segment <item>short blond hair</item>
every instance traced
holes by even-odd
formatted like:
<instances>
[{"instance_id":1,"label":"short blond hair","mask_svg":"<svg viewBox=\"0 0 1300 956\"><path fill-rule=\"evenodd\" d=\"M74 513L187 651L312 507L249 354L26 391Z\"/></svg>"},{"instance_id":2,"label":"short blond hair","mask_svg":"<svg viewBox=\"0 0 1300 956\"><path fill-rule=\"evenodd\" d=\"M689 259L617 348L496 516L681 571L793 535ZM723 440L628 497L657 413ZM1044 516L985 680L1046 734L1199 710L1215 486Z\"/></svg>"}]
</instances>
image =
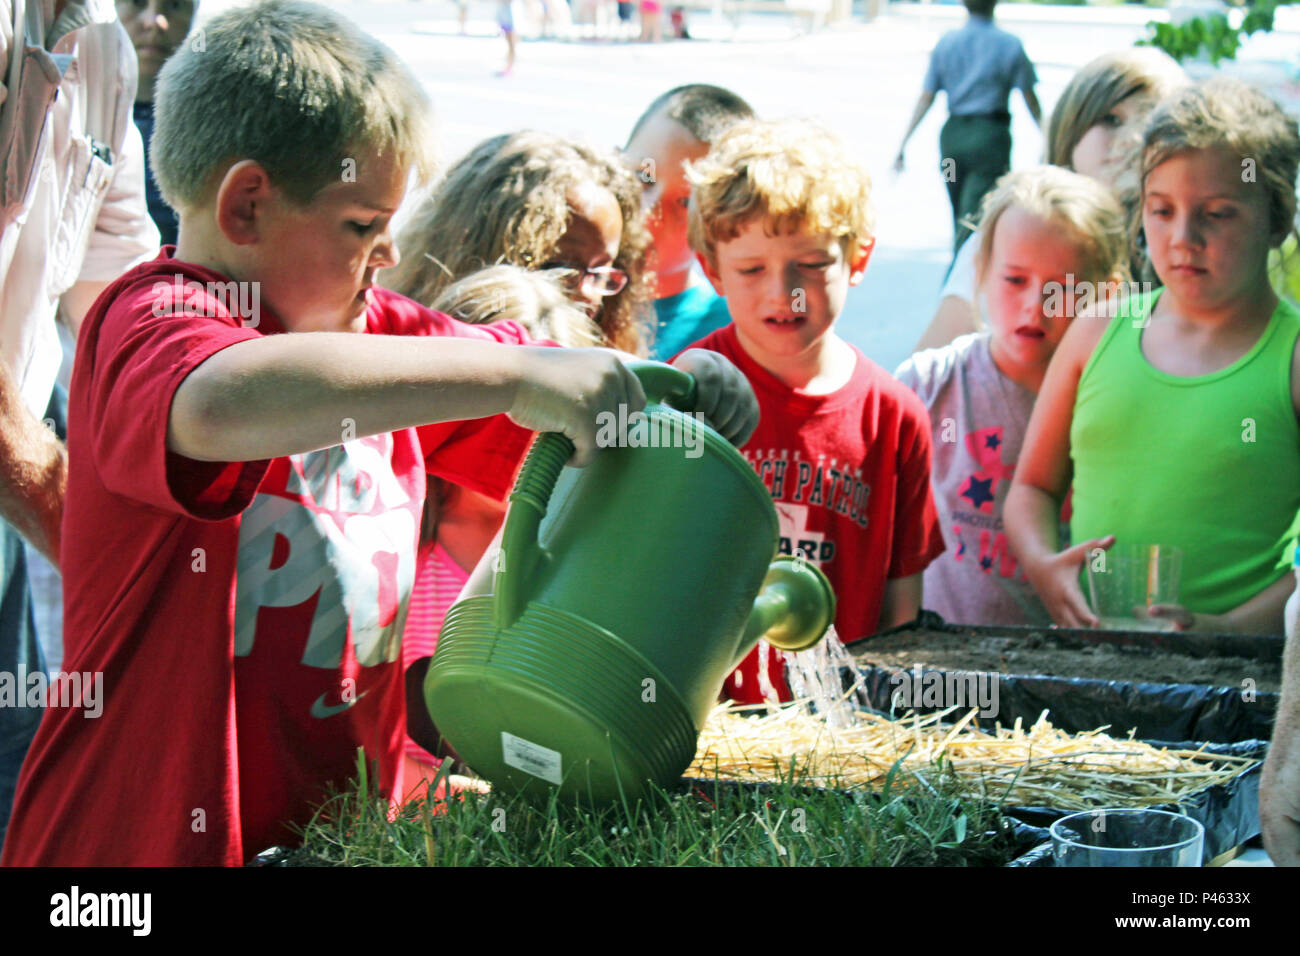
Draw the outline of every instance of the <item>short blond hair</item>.
<instances>
[{"instance_id":1,"label":"short blond hair","mask_svg":"<svg viewBox=\"0 0 1300 956\"><path fill-rule=\"evenodd\" d=\"M874 223L870 200L871 180L864 167L852 157L838 137L820 125L806 120L761 121L753 120L735 124L712 145L708 155L686 167L692 188L688 232L691 247L716 266L716 244L734 239L746 224L761 218L773 234L800 231L834 236L843 242L847 260L854 260L857 250L871 238Z\"/></svg>"},{"instance_id":2,"label":"short blond hair","mask_svg":"<svg viewBox=\"0 0 1300 956\"><path fill-rule=\"evenodd\" d=\"M1091 178L1057 166L1045 165L1004 174L983 200L975 262L977 282L982 284L987 274L998 221L1008 209L1018 208L1061 229L1076 243L1084 262L1079 280L1095 283L1128 279L1129 244L1123 207L1110 190Z\"/></svg>"},{"instance_id":3,"label":"short blond hair","mask_svg":"<svg viewBox=\"0 0 1300 956\"><path fill-rule=\"evenodd\" d=\"M598 317L605 344L638 354L643 352L651 292L646 256L650 241L641 206L643 189L633 173L622 165L612 153L552 133L526 130L492 137L478 144L448 170L432 191L420 198L396 238L401 257L397 266L379 273L379 283L423 304L430 304L452 283L490 265L506 264L541 270L559 253L559 245L569 227L571 192L590 182L610 191L619 205L624 225L613 266L628 274L627 287L605 300Z\"/></svg>"},{"instance_id":4,"label":"short blond hair","mask_svg":"<svg viewBox=\"0 0 1300 956\"><path fill-rule=\"evenodd\" d=\"M350 159L356 176L367 153L391 157L402 167L414 166L422 180L432 176L434 163L430 106L418 83L394 53L332 9L299 0L266 0L219 14L188 38L161 71L155 105L155 123L150 152L154 174L166 202L181 210L203 205L216 185L214 176L239 160L253 159L267 170L273 183L294 201L305 206L322 188L348 174Z\"/></svg>"},{"instance_id":5,"label":"short blond hair","mask_svg":"<svg viewBox=\"0 0 1300 956\"><path fill-rule=\"evenodd\" d=\"M432 308L472 324L484 324L503 319L518 321L534 338L551 340L565 347L591 347L603 344L601 330L586 314L568 299L563 283L572 270L530 271L514 265L496 265L471 274L446 287L432 304Z\"/></svg>"},{"instance_id":6,"label":"short blond hair","mask_svg":"<svg viewBox=\"0 0 1300 956\"><path fill-rule=\"evenodd\" d=\"M1141 152L1141 188L1144 196L1147 178L1156 167L1181 152L1223 147L1241 158L1244 178L1248 160L1254 178L1267 189L1271 245L1280 245L1288 232L1296 231L1297 175L1300 170L1300 134L1295 121L1289 118L1272 98L1253 86L1231 78L1215 77L1181 90L1161 103L1149 118L1143 136Z\"/></svg>"}]
</instances>

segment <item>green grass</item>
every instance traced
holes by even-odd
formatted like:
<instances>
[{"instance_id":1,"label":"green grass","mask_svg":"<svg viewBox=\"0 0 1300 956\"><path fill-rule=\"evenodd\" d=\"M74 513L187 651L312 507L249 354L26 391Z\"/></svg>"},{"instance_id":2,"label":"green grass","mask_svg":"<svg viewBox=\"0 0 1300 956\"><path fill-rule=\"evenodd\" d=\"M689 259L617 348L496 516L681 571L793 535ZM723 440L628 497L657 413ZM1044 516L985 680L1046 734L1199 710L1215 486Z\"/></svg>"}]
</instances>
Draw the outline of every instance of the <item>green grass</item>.
<instances>
[{"instance_id":1,"label":"green grass","mask_svg":"<svg viewBox=\"0 0 1300 956\"><path fill-rule=\"evenodd\" d=\"M997 807L954 796L943 782L896 793L893 773L879 792L820 790L800 786L795 778L758 788L713 782L684 786L678 791L655 791L639 804L594 809L560 801L553 793L545 803L532 803L507 795L466 793L431 813L423 802L407 806L396 820L388 821L386 805L373 791L373 776L359 760L359 773L351 788L332 797L303 832L303 844L287 861L293 865L322 866L817 866L1001 865L1020 852Z\"/></svg>"}]
</instances>

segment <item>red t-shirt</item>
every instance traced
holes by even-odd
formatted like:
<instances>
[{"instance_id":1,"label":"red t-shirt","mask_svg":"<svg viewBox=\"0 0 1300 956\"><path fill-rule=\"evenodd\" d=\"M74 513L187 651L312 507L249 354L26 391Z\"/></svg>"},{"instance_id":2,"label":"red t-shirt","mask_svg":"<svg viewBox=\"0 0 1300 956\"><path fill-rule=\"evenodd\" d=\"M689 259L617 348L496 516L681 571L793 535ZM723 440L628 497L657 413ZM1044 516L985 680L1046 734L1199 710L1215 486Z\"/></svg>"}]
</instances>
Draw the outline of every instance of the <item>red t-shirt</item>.
<instances>
[{"instance_id":1,"label":"red t-shirt","mask_svg":"<svg viewBox=\"0 0 1300 956\"><path fill-rule=\"evenodd\" d=\"M532 435L501 416L347 440L337 447L268 461L205 463L181 457L165 447L171 397L183 379L207 358L233 344L283 330L265 307L256 328L244 327L203 284L227 281L209 270L168 258L167 248L157 259L125 274L100 297L81 330L69 408L69 472L61 557L65 589L65 669L102 674L102 715L74 706L47 709L22 771L2 862L19 865L240 864L271 844L296 842L286 823L305 823L329 786L342 787L355 769L358 746L381 765L380 790L389 795L398 788L405 726L400 640L411 585L427 471L502 499ZM382 289L369 292L366 333L455 336L518 344L528 337L515 323L469 326Z\"/></svg>"},{"instance_id":2,"label":"red t-shirt","mask_svg":"<svg viewBox=\"0 0 1300 956\"><path fill-rule=\"evenodd\" d=\"M930 487L931 437L928 412L917 396L855 348L856 365L849 383L829 395L810 395L786 386L743 351L733 323L691 346L716 351L734 362L751 383L760 405L760 424L741 450L772 495L780 523L780 554L802 553L828 577L837 598L836 631L846 645L877 631L886 580L919 574L945 548ZM791 699L779 653L762 642L727 679L722 692L742 704L763 702L758 676L760 653L766 654L770 681L782 700Z\"/></svg>"}]
</instances>

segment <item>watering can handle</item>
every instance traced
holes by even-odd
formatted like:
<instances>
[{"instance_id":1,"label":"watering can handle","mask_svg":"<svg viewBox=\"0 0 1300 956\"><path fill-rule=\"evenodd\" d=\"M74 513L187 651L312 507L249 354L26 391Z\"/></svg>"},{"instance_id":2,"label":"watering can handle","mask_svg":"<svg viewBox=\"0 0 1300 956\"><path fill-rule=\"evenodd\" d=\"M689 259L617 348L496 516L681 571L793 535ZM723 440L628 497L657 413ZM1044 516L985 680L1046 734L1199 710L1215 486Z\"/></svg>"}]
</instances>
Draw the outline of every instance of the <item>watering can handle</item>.
<instances>
[{"instance_id":1,"label":"watering can handle","mask_svg":"<svg viewBox=\"0 0 1300 956\"><path fill-rule=\"evenodd\" d=\"M546 513L550 498L563 468L574 452L573 442L562 433L550 432L538 435L527 457L510 496L511 507L507 517L494 577L494 616L498 627L510 626L522 611L524 590L541 556L537 531ZM668 402L681 411L692 411L697 401L697 383L689 373L668 364L644 360L634 360L625 363L642 384L648 404Z\"/></svg>"}]
</instances>

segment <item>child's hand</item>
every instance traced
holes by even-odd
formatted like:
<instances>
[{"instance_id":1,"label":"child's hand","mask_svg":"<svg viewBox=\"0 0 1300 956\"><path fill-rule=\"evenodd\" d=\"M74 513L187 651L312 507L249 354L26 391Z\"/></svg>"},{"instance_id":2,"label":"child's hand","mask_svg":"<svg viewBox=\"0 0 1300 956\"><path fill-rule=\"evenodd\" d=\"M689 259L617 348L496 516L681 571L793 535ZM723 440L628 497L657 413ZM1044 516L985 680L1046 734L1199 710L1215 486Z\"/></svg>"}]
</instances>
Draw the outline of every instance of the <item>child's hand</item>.
<instances>
[{"instance_id":1,"label":"child's hand","mask_svg":"<svg viewBox=\"0 0 1300 956\"><path fill-rule=\"evenodd\" d=\"M697 384L697 398L696 411L702 413L711 426L737 447L743 446L757 426L759 419L759 407L751 386L739 369L721 354L703 349L691 349L682 354L671 364L693 375Z\"/></svg>"},{"instance_id":2,"label":"child's hand","mask_svg":"<svg viewBox=\"0 0 1300 956\"><path fill-rule=\"evenodd\" d=\"M1077 628L1098 628L1100 622L1089 606L1079 584L1080 570L1096 548L1108 549L1116 542L1113 534L1102 538L1087 541L1050 556L1035 567L1027 565L1026 572L1052 618L1058 625Z\"/></svg>"},{"instance_id":3,"label":"child's hand","mask_svg":"<svg viewBox=\"0 0 1300 956\"><path fill-rule=\"evenodd\" d=\"M618 353L608 349L563 349L540 347L524 347L511 350L521 362L514 400L507 414L516 423L531 430L563 433L574 442L575 452L570 464L581 466L589 463L595 452L598 427L597 416L604 412L618 413L619 405L625 405L629 414L642 410L647 402L640 382L623 363Z\"/></svg>"},{"instance_id":4,"label":"child's hand","mask_svg":"<svg viewBox=\"0 0 1300 956\"><path fill-rule=\"evenodd\" d=\"M1225 633L1235 630L1222 617L1214 615L1197 614L1180 605L1157 604L1145 609L1148 617L1169 622L1173 631L1195 631L1209 633Z\"/></svg>"}]
</instances>

